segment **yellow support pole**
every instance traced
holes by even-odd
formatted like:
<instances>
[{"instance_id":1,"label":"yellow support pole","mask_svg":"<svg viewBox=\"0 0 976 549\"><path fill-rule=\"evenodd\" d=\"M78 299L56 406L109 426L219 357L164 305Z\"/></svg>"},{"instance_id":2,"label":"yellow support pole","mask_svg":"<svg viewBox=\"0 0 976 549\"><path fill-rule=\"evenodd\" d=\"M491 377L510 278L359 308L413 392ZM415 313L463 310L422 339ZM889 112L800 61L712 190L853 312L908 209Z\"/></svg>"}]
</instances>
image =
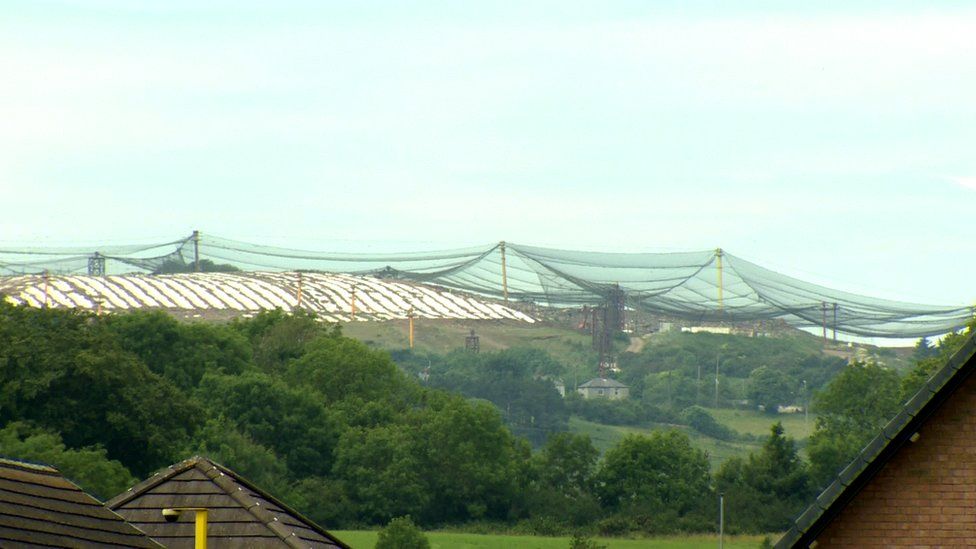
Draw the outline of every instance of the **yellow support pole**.
<instances>
[{"instance_id":1,"label":"yellow support pole","mask_svg":"<svg viewBox=\"0 0 976 549\"><path fill-rule=\"evenodd\" d=\"M351 292L350 313L351 320L355 320L356 315L357 311L356 306L356 288L354 285Z\"/></svg>"},{"instance_id":2,"label":"yellow support pole","mask_svg":"<svg viewBox=\"0 0 976 549\"><path fill-rule=\"evenodd\" d=\"M49 308L49 274L46 269L43 274L43 283L44 281L43 290L44 299L43 302L43 308Z\"/></svg>"},{"instance_id":3,"label":"yellow support pole","mask_svg":"<svg viewBox=\"0 0 976 549\"><path fill-rule=\"evenodd\" d=\"M207 549L207 537L208 515L208 511L205 509L195 510L195 549Z\"/></svg>"},{"instance_id":4,"label":"yellow support pole","mask_svg":"<svg viewBox=\"0 0 976 549\"><path fill-rule=\"evenodd\" d=\"M718 309L720 313L723 312L724 307L723 298L723 251L720 247L715 250L715 255L717 263L717 283Z\"/></svg>"},{"instance_id":5,"label":"yellow support pole","mask_svg":"<svg viewBox=\"0 0 976 549\"><path fill-rule=\"evenodd\" d=\"M195 513L194 546L195 549L207 549L207 543L208 515L208 509L204 508L184 507L176 507L172 508L166 508L162 509L162 514L166 521L170 523L175 523L184 512L192 511Z\"/></svg>"},{"instance_id":6,"label":"yellow support pole","mask_svg":"<svg viewBox=\"0 0 976 549\"><path fill-rule=\"evenodd\" d=\"M414 348L414 311L412 307L408 312L408 330L409 348L412 349Z\"/></svg>"},{"instance_id":7,"label":"yellow support pole","mask_svg":"<svg viewBox=\"0 0 976 549\"><path fill-rule=\"evenodd\" d=\"M499 246L501 257L501 268L502 280L503 296L505 301L507 302L509 298L508 296L507 273L506 250L506 245L505 241L500 241Z\"/></svg>"},{"instance_id":8,"label":"yellow support pole","mask_svg":"<svg viewBox=\"0 0 976 549\"><path fill-rule=\"evenodd\" d=\"M297 308L301 309L303 298L303 276L302 272L297 272Z\"/></svg>"}]
</instances>

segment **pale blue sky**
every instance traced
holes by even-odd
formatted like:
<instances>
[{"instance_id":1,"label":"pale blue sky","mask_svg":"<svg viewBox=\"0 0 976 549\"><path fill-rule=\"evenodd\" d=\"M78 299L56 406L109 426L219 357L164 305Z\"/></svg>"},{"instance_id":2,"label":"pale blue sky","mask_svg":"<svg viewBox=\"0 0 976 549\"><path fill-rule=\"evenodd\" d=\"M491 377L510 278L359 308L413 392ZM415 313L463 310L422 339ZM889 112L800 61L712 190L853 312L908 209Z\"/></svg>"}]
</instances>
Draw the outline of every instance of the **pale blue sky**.
<instances>
[{"instance_id":1,"label":"pale blue sky","mask_svg":"<svg viewBox=\"0 0 976 549\"><path fill-rule=\"evenodd\" d=\"M976 249L972 237L976 187L976 6L957 2L834 2L793 10L783 2L231 2L106 0L0 1L0 193L6 211L0 220L0 242L164 241L197 229L225 237L319 249L435 248L508 241L567 248L624 251L700 250L720 246L734 254L807 280L882 297L950 304L976 302Z\"/></svg>"}]
</instances>

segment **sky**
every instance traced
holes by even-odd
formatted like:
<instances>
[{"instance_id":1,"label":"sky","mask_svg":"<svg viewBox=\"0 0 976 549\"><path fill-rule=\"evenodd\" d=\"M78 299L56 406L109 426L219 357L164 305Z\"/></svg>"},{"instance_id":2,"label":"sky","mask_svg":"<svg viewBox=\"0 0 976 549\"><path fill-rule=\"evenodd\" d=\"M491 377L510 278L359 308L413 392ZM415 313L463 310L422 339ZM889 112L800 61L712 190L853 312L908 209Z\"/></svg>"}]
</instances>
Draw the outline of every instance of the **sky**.
<instances>
[{"instance_id":1,"label":"sky","mask_svg":"<svg viewBox=\"0 0 976 549\"><path fill-rule=\"evenodd\" d=\"M171 241L197 230L222 237L315 250L399 251L513 242L570 249L638 252L722 249L775 270L828 286L880 297L947 305L976 303L976 254L971 217L976 207L976 5L964 2L818 2L814 3L685 1L305 2L94 0L1 0L0 16L0 243L39 245Z\"/></svg>"}]
</instances>

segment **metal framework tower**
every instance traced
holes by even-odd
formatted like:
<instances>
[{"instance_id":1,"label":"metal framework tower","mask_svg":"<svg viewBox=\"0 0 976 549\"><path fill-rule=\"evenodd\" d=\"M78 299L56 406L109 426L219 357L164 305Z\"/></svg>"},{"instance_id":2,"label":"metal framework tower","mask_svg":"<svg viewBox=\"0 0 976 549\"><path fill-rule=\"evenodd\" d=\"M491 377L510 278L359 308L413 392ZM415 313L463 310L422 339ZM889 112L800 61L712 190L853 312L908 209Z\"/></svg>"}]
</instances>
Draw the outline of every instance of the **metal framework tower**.
<instances>
[{"instance_id":1,"label":"metal framework tower","mask_svg":"<svg viewBox=\"0 0 976 549\"><path fill-rule=\"evenodd\" d=\"M625 293L616 283L609 290L604 301L600 306L590 309L591 317L592 345L598 354L600 377L605 377L608 370L613 369L615 362L612 343L614 334L624 328L624 315Z\"/></svg>"},{"instance_id":2,"label":"metal framework tower","mask_svg":"<svg viewBox=\"0 0 976 549\"><path fill-rule=\"evenodd\" d=\"M87 272L89 276L104 276L106 273L106 258L98 252L94 252L93 255L88 258Z\"/></svg>"},{"instance_id":3,"label":"metal framework tower","mask_svg":"<svg viewBox=\"0 0 976 549\"><path fill-rule=\"evenodd\" d=\"M465 337L465 350L476 354L480 352L480 337L476 335L474 330L472 328L469 335Z\"/></svg>"}]
</instances>

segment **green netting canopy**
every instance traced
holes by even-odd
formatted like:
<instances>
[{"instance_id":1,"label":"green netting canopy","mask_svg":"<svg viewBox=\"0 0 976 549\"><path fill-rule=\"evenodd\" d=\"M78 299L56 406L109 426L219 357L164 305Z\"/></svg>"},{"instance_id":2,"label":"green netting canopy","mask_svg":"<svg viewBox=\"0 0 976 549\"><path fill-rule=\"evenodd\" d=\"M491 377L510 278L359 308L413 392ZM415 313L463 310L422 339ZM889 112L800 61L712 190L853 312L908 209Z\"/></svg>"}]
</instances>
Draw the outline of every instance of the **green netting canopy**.
<instances>
[{"instance_id":1,"label":"green netting canopy","mask_svg":"<svg viewBox=\"0 0 976 549\"><path fill-rule=\"evenodd\" d=\"M193 262L196 258L229 264L245 270L285 271L300 270L355 274L406 279L499 298L557 307L599 304L622 294L626 308L695 321L745 322L780 319L798 328L822 328L858 336L909 338L942 334L962 328L974 313L973 307L928 305L880 299L836 290L777 273L721 250L679 253L612 253L569 251L508 243L443 251L388 254L330 253L258 245L197 233L183 240L150 246L119 246L97 250L73 248L0 250L0 274L36 273L46 271L64 273L89 271L95 253L109 263L109 271L153 270L166 261Z\"/></svg>"}]
</instances>

